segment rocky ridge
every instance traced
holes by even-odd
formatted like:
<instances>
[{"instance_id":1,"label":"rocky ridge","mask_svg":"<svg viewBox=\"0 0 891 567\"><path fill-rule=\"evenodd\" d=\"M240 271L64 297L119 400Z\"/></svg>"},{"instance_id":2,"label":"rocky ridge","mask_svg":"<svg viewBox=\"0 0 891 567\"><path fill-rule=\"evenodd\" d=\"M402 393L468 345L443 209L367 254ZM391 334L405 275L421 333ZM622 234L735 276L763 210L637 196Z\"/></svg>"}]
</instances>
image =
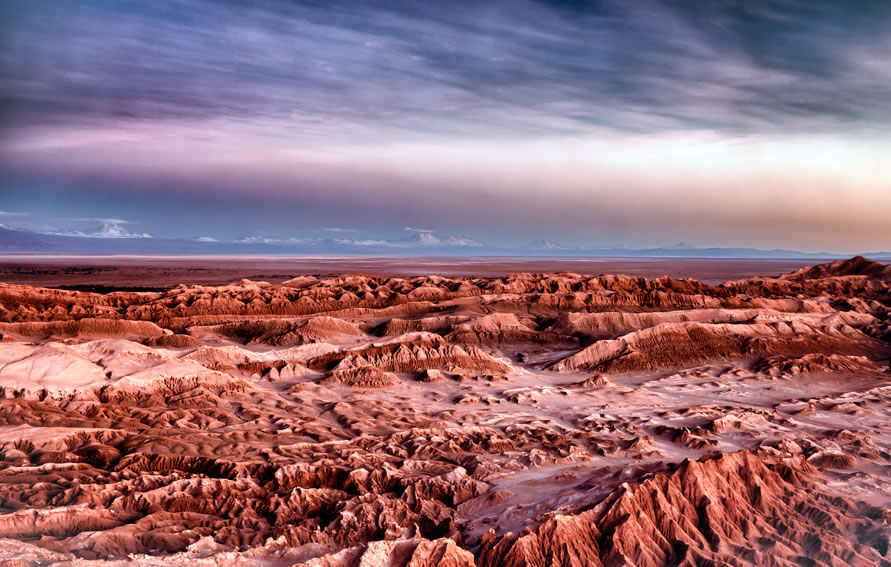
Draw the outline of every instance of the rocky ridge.
<instances>
[{"instance_id":1,"label":"rocky ridge","mask_svg":"<svg viewBox=\"0 0 891 567\"><path fill-rule=\"evenodd\" d=\"M218 287L183 285L161 292L86 293L0 283L0 560L16 565L140 563L148 564L465 565L799 565L888 565L891 454L889 360L891 356L891 281L887 266L856 257L773 278L750 278L712 286L697 281L569 274L516 274L505 278L343 276L326 279L299 277L276 285L245 280Z\"/></svg>"}]
</instances>

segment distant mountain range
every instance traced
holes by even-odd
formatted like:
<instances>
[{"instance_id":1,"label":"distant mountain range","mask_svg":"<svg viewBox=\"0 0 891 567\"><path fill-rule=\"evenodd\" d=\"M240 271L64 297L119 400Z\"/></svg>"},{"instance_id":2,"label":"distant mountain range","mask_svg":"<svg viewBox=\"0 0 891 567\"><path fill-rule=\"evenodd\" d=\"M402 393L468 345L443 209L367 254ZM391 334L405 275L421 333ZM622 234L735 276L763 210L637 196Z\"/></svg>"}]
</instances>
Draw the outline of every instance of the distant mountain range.
<instances>
[{"instance_id":1,"label":"distant mountain range","mask_svg":"<svg viewBox=\"0 0 891 567\"><path fill-rule=\"evenodd\" d=\"M290 238L286 239L251 236L231 242L220 242L207 238L183 239L141 238L101 238L30 232L0 227L0 254L15 255L43 254L54 255L156 254L161 255L196 254L221 255L231 254L384 255L529 256L663 258L803 258L828 259L848 257L858 253L871 258L891 258L891 252L870 252L854 251L850 254L810 253L792 250L718 247L702 248L682 243L662 247L641 249L622 247L574 247L564 246L542 239L515 248L490 246L465 237L440 235L430 231L416 231L412 235L396 240L378 240L339 238Z\"/></svg>"},{"instance_id":2,"label":"distant mountain range","mask_svg":"<svg viewBox=\"0 0 891 567\"><path fill-rule=\"evenodd\" d=\"M544 239L540 239L531 242L527 244L524 248L531 250L545 250L550 251L561 250L565 250L568 248Z\"/></svg>"}]
</instances>

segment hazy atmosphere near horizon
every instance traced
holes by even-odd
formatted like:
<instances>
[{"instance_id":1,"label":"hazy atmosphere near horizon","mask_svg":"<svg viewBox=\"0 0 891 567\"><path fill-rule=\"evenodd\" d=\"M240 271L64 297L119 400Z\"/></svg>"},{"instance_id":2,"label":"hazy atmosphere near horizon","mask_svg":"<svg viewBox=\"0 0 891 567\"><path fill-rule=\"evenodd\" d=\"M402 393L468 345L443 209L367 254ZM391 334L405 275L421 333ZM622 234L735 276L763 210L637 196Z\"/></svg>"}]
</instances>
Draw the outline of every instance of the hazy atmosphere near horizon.
<instances>
[{"instance_id":1,"label":"hazy atmosphere near horizon","mask_svg":"<svg viewBox=\"0 0 891 567\"><path fill-rule=\"evenodd\" d=\"M544 239L543 247L658 247L683 242L702 247L782 248L847 254L891 249L891 137L891 3L878 2L618 2L372 2L32 1L8 0L0 5L0 221L7 229L95 238L145 238L304 244L326 241L353 246L427 245L513 247Z\"/></svg>"}]
</instances>

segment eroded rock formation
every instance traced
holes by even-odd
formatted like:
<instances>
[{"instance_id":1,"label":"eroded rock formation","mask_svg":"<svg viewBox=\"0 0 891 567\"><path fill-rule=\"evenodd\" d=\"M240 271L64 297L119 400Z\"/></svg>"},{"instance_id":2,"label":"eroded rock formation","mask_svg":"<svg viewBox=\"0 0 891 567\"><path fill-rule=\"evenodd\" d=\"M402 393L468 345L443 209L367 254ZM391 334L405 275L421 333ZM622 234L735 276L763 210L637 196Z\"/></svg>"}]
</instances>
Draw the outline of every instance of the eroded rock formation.
<instances>
[{"instance_id":1,"label":"eroded rock formation","mask_svg":"<svg viewBox=\"0 0 891 567\"><path fill-rule=\"evenodd\" d=\"M770 278L749 278L715 286L687 280L560 274L515 274L505 278L344 276L332 278L299 277L277 285L245 280L218 287L183 285L161 292L90 293L1 284L0 297L0 560L16 565L89 564L301 564L318 566L619 565L889 565L891 419L891 281L889 267L859 257Z\"/></svg>"}]
</instances>

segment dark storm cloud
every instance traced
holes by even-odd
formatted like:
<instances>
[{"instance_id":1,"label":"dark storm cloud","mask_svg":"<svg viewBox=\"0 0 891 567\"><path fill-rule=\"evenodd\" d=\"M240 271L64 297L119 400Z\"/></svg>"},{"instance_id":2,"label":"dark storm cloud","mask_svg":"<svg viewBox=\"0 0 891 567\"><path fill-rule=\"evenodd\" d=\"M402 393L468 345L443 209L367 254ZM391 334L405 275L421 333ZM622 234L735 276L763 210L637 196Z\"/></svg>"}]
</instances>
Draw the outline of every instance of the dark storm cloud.
<instances>
[{"instance_id":1,"label":"dark storm cloud","mask_svg":"<svg viewBox=\"0 0 891 567\"><path fill-rule=\"evenodd\" d=\"M891 4L884 2L506 2L285 2L225 3L184 0L177 2L37 2L9 0L0 7L2 58L0 62L0 121L11 127L131 120L226 120L273 123L298 137L346 136L379 128L442 134L576 133L596 126L644 132L681 128L708 128L752 132L777 129L830 129L885 124L891 116Z\"/></svg>"}]
</instances>

